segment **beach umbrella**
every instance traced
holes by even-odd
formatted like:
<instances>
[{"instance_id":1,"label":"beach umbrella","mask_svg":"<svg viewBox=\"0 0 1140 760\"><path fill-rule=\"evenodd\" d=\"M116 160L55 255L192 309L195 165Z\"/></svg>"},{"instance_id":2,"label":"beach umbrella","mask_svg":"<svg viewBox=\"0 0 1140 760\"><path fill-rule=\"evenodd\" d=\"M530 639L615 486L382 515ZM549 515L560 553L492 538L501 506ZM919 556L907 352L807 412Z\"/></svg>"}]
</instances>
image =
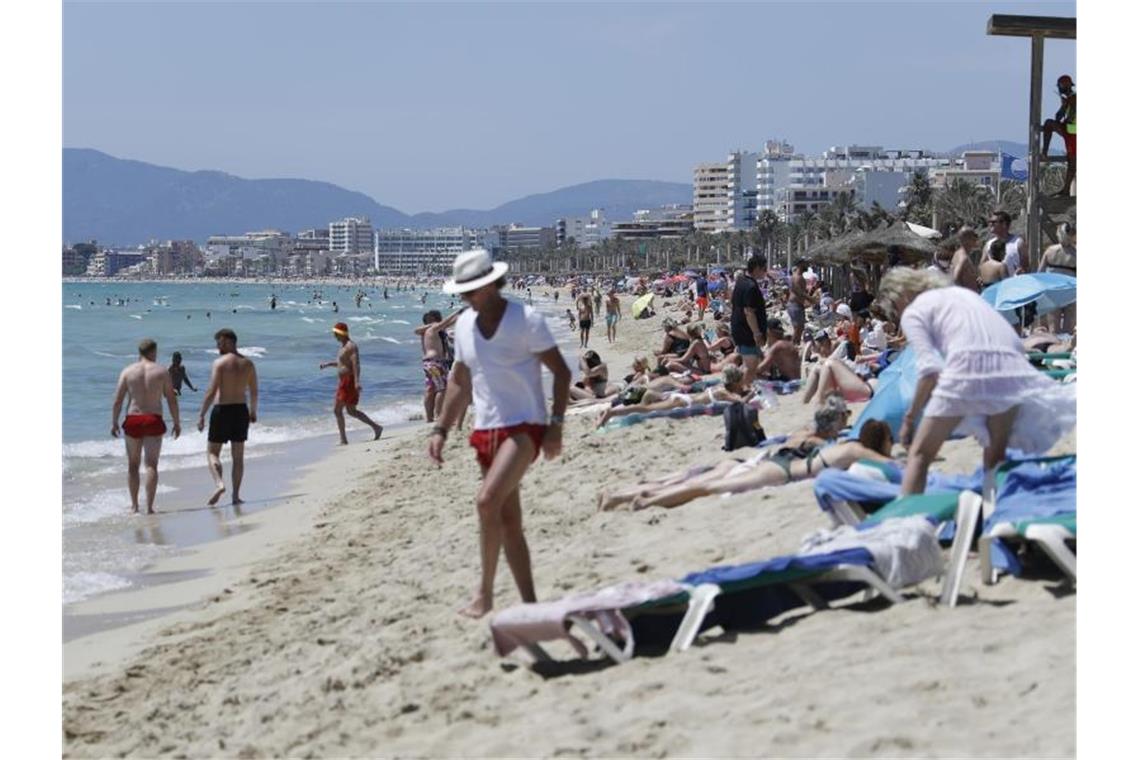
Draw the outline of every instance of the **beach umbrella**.
<instances>
[{"instance_id":1,"label":"beach umbrella","mask_svg":"<svg viewBox=\"0 0 1140 760\"><path fill-rule=\"evenodd\" d=\"M684 270L683 274L690 277L695 277L699 276L699 273L695 271L691 270Z\"/></svg>"},{"instance_id":2,"label":"beach umbrella","mask_svg":"<svg viewBox=\"0 0 1140 760\"><path fill-rule=\"evenodd\" d=\"M1042 315L1069 305L1076 301L1076 277L1055 273L1029 273L1008 278L988 286L980 295L997 310L1004 313L1011 312L1030 303L1037 303L1037 315Z\"/></svg>"},{"instance_id":3,"label":"beach umbrella","mask_svg":"<svg viewBox=\"0 0 1140 760\"><path fill-rule=\"evenodd\" d=\"M904 349L878 377L878 383L873 396L864 408L848 434L851 440L857 439L860 431L867 421L873 419L882 420L888 424L895 439L898 440L903 417L913 400L918 380L914 350L908 347ZM915 420L916 426L919 420Z\"/></svg>"},{"instance_id":4,"label":"beach umbrella","mask_svg":"<svg viewBox=\"0 0 1140 760\"><path fill-rule=\"evenodd\" d=\"M928 240L939 239L943 236L938 230L907 221L906 224L909 229L913 232Z\"/></svg>"},{"instance_id":5,"label":"beach umbrella","mask_svg":"<svg viewBox=\"0 0 1140 760\"><path fill-rule=\"evenodd\" d=\"M631 308L632 315L636 320L647 308L651 307L654 297L654 293L649 293L633 301Z\"/></svg>"},{"instance_id":6,"label":"beach umbrella","mask_svg":"<svg viewBox=\"0 0 1140 760\"><path fill-rule=\"evenodd\" d=\"M903 265L911 265L930 262L937 250L937 245L911 230L906 223L899 222L868 232L860 241L856 241L851 247L852 258L869 263L880 264L888 264L888 249L898 248Z\"/></svg>"},{"instance_id":7,"label":"beach umbrella","mask_svg":"<svg viewBox=\"0 0 1140 760\"><path fill-rule=\"evenodd\" d=\"M726 270L722 268L715 268L709 271L711 272L709 273L714 274L722 275L726 274Z\"/></svg>"},{"instance_id":8,"label":"beach umbrella","mask_svg":"<svg viewBox=\"0 0 1140 760\"><path fill-rule=\"evenodd\" d=\"M718 279L710 280L708 284L708 288L710 292L716 292L722 290L726 288L726 284L724 280Z\"/></svg>"}]
</instances>

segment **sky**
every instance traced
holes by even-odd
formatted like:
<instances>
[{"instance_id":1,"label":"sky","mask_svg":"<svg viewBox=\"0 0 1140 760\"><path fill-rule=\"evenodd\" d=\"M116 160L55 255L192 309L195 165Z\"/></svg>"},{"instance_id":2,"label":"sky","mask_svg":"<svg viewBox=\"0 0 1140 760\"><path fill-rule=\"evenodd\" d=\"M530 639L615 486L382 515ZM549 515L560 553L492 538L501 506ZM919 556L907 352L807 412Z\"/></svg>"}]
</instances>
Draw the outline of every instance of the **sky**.
<instances>
[{"instance_id":1,"label":"sky","mask_svg":"<svg viewBox=\"0 0 1140 760\"><path fill-rule=\"evenodd\" d=\"M808 155L846 143L943 150L975 140L1027 140L1030 40L985 35L991 13L1076 16L1075 3L870 3L600 4L508 3L497 4L65 2L63 13L63 146L93 148L120 157L188 170L215 169L248 178L302 178L332 182L408 213L492 207L519 197L597 179L650 179L689 182L695 163L722 160L732 149L758 150L766 139L783 138ZM1051 115L1059 103L1051 83L1064 72L1077 77L1075 41L1046 41L1043 112Z\"/></svg>"}]
</instances>

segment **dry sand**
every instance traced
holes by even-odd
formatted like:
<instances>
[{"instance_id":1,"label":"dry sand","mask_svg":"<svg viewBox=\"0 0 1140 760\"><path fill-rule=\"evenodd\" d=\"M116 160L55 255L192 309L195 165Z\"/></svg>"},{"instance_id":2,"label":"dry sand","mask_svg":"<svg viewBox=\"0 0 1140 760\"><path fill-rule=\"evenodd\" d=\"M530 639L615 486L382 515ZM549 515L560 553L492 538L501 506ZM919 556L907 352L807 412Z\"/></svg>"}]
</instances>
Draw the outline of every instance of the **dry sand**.
<instances>
[{"instance_id":1,"label":"dry sand","mask_svg":"<svg viewBox=\"0 0 1140 760\"><path fill-rule=\"evenodd\" d=\"M307 476L298 504L265 512L263 520L290 520L292 536L266 528L216 544L183 567L225 565L197 589L198 599L176 614L65 646L64 729L67 756L538 756L559 755L1052 757L1075 755L1075 597L1056 581L1004 578L995 586L981 586L975 560L968 565L963 602L953 611L935 606L938 588L932 581L907 592L908 603L891 607L873 600L818 613L792 612L762 630L728 635L707 631L688 652L616 665L604 660L575 661L568 645L548 647L564 663L537 671L493 655L487 624L456 616L477 582L476 465L462 434L451 437L441 470L426 459L427 429L419 428L375 447L362 444L340 451ZM540 598L549 598L627 579L673 578L710 565L754 560L795 550L804 535L827 524L806 482L666 509L596 513L594 503L599 488L721 457L722 419L656 420L596 436L591 413L569 417L561 459L537 463L523 483L524 516ZM619 323L619 343L607 347L603 324L591 341L617 376L625 374L630 356L660 343L659 318ZM812 413L795 395L761 416L771 435L802 428ZM947 444L940 470L967 473L980 463L980 449L970 440ZM509 574L501 562L496 599L501 607L518 602ZM1075 433L1055 450L1075 451Z\"/></svg>"}]
</instances>

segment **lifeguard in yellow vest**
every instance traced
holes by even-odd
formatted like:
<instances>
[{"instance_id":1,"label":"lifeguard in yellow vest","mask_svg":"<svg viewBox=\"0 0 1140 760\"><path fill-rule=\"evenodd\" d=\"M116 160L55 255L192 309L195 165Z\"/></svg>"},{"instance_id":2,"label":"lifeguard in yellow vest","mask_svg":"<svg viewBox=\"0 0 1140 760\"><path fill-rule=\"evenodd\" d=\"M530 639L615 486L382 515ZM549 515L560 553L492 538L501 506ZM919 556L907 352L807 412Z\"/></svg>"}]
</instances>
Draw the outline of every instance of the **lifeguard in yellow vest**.
<instances>
[{"instance_id":1,"label":"lifeguard in yellow vest","mask_svg":"<svg viewBox=\"0 0 1140 760\"><path fill-rule=\"evenodd\" d=\"M1056 133L1062 136L1066 145L1067 169L1064 185L1056 196L1068 196L1076 174L1077 132L1077 99L1072 78L1068 75L1063 75L1057 81L1058 94L1061 98L1061 106L1054 118L1046 121L1043 126L1043 143L1042 154L1047 156L1052 135Z\"/></svg>"}]
</instances>

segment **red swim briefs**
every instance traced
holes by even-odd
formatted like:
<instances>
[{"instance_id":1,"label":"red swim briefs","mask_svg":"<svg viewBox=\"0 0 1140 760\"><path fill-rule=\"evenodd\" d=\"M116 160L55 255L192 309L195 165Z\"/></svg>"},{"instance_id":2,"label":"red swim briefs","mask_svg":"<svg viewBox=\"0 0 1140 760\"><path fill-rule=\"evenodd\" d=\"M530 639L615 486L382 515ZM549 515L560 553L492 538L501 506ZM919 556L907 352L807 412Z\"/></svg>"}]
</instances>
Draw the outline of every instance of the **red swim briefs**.
<instances>
[{"instance_id":1,"label":"red swim briefs","mask_svg":"<svg viewBox=\"0 0 1140 760\"><path fill-rule=\"evenodd\" d=\"M127 414L122 426L125 435L132 438L157 437L163 436L167 429L161 415L155 414Z\"/></svg>"},{"instance_id":2,"label":"red swim briefs","mask_svg":"<svg viewBox=\"0 0 1140 760\"><path fill-rule=\"evenodd\" d=\"M357 406L359 399L359 390L356 385L354 375L347 373L340 375L339 382L335 397L335 400L348 406Z\"/></svg>"},{"instance_id":3,"label":"red swim briefs","mask_svg":"<svg viewBox=\"0 0 1140 760\"><path fill-rule=\"evenodd\" d=\"M1066 148L1066 152L1068 156L1075 157L1077 152L1077 135L1073 133L1069 133L1068 131L1062 131L1062 134Z\"/></svg>"},{"instance_id":4,"label":"red swim briefs","mask_svg":"<svg viewBox=\"0 0 1140 760\"><path fill-rule=\"evenodd\" d=\"M478 462L485 468L490 468L499 447L502 443L513 435L523 433L529 436L534 444L535 450L532 461L538 458L546 430L546 425L530 423L524 423L505 427L473 431L469 438L470 445L475 449Z\"/></svg>"}]
</instances>

